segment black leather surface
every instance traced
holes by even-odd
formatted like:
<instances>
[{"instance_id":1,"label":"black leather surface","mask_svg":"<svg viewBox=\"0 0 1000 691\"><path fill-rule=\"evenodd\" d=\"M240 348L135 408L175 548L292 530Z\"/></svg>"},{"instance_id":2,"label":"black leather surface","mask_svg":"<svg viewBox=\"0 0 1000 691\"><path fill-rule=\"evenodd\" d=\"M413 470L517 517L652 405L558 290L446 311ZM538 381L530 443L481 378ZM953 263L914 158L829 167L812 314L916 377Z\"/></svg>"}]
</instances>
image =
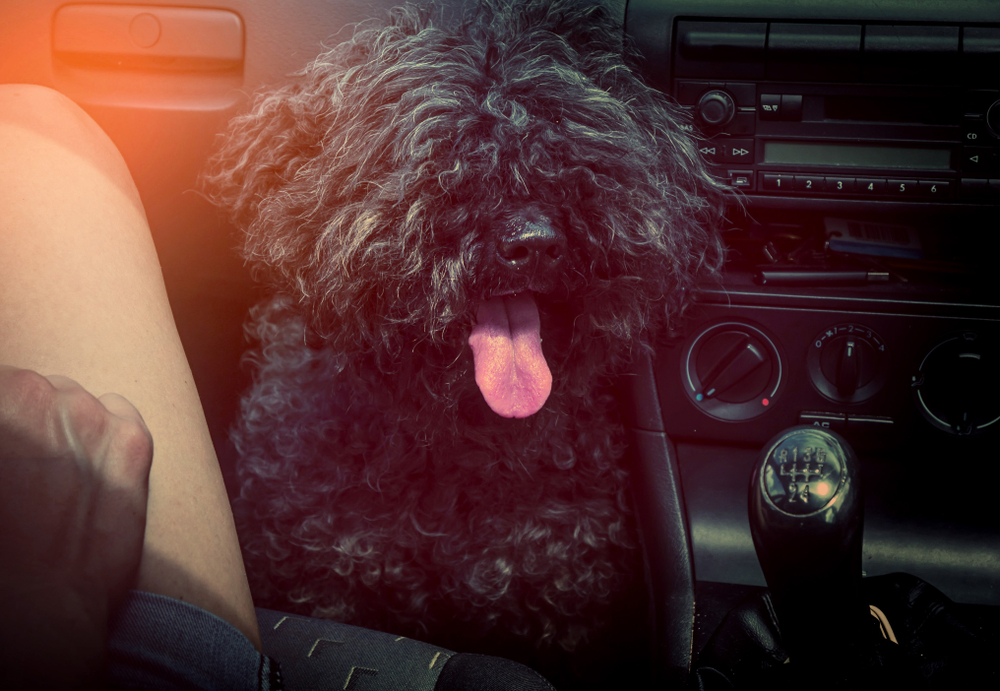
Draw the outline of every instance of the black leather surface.
<instances>
[{"instance_id":1,"label":"black leather surface","mask_svg":"<svg viewBox=\"0 0 1000 691\"><path fill-rule=\"evenodd\" d=\"M760 679L763 674L784 663L788 655L780 642L780 633L769 593L751 595L725 617L700 657L693 683L700 688L713 688L724 679L729 685L721 688L734 688L738 685Z\"/></svg>"},{"instance_id":2,"label":"black leather surface","mask_svg":"<svg viewBox=\"0 0 1000 691\"><path fill-rule=\"evenodd\" d=\"M849 689L875 688L938 689L996 688L1000 673L992 658L997 639L997 631L973 622L965 609L957 605L927 582L907 574L891 574L864 580L865 598L885 613L899 643L884 640L874 617L868 634L874 644L870 658L849 661L831 660L828 668L804 670L785 662L786 654L781 642L780 628L767 593L754 594L729 613L708 643L690 680L690 688L699 690L772 688ZM821 602L804 604L817 606L818 616L836 616L831 612L821 612Z\"/></svg>"},{"instance_id":3,"label":"black leather surface","mask_svg":"<svg viewBox=\"0 0 1000 691\"><path fill-rule=\"evenodd\" d=\"M662 432L640 428L644 421L661 421L649 357L640 357L636 363L633 376L624 378L630 390L627 397L633 401L646 402L641 416L626 415L634 496L641 538L648 569L654 639L652 643L655 679L664 684L682 684L687 676L691 661L694 621L694 577L687 521L675 449L671 440Z\"/></svg>"}]
</instances>

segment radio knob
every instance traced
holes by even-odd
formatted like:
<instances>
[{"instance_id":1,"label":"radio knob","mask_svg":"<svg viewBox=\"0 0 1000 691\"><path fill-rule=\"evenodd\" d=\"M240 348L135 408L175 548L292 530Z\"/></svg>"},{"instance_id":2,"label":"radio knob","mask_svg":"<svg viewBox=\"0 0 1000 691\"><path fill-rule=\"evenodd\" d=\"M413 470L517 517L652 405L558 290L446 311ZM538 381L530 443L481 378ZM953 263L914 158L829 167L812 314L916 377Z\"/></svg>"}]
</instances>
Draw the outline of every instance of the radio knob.
<instances>
[{"instance_id":1,"label":"radio knob","mask_svg":"<svg viewBox=\"0 0 1000 691\"><path fill-rule=\"evenodd\" d=\"M713 127L722 127L732 121L736 111L735 101L727 92L720 90L712 90L705 93L698 102L696 109L697 115L703 124Z\"/></svg>"},{"instance_id":2,"label":"radio knob","mask_svg":"<svg viewBox=\"0 0 1000 691\"><path fill-rule=\"evenodd\" d=\"M986 115L986 122L992 134L1000 139L1000 100L996 100L988 109Z\"/></svg>"}]
</instances>

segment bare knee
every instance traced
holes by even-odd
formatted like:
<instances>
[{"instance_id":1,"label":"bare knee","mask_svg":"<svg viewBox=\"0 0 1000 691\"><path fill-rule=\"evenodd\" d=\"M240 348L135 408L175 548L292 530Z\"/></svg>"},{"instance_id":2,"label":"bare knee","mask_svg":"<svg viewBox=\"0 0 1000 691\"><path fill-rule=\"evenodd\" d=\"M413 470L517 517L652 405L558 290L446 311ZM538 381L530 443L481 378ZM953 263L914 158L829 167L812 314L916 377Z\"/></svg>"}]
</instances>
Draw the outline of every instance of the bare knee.
<instances>
[{"instance_id":1,"label":"bare knee","mask_svg":"<svg viewBox=\"0 0 1000 691\"><path fill-rule=\"evenodd\" d=\"M137 201L138 195L126 164L112 141L94 120L78 105L60 92L47 87L31 84L1 84L0 89L0 145L25 134L43 137L45 141L56 145L65 153L82 158L115 181L123 190Z\"/></svg>"},{"instance_id":2,"label":"bare knee","mask_svg":"<svg viewBox=\"0 0 1000 691\"><path fill-rule=\"evenodd\" d=\"M73 135L99 139L107 137L87 114L73 101L58 91L44 86L32 84L0 84L0 127L16 126L30 129L35 132L54 135L68 128Z\"/></svg>"},{"instance_id":3,"label":"bare knee","mask_svg":"<svg viewBox=\"0 0 1000 691\"><path fill-rule=\"evenodd\" d=\"M16 112L22 108L28 108L35 111L52 107L78 108L73 101L54 89L40 85L23 83L0 84L0 111L5 121L8 112Z\"/></svg>"}]
</instances>

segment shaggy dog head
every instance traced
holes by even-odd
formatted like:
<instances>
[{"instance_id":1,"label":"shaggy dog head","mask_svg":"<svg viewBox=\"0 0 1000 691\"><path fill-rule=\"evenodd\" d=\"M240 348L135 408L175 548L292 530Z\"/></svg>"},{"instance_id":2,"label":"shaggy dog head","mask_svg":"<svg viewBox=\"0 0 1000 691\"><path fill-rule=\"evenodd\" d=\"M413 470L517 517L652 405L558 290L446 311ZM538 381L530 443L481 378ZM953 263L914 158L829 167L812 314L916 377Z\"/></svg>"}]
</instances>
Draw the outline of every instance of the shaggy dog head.
<instances>
[{"instance_id":1,"label":"shaggy dog head","mask_svg":"<svg viewBox=\"0 0 1000 691\"><path fill-rule=\"evenodd\" d=\"M235 120L207 178L215 202L227 208L245 233L245 256L278 290L300 303L310 337L393 377L417 361L426 395L454 409L456 385L474 379L490 408L503 417L527 417L543 407L553 381L568 394L584 394L602 373L611 373L654 330L678 316L692 282L720 265L722 252L716 231L722 191L706 173L692 141L680 130L684 116L665 96L645 86L623 54L623 32L600 7L579 7L580 3L489 1L458 29L439 28L429 13L410 7L394 10L387 22L362 24L350 39L318 57L286 87L256 95L247 114Z\"/></svg>"}]
</instances>

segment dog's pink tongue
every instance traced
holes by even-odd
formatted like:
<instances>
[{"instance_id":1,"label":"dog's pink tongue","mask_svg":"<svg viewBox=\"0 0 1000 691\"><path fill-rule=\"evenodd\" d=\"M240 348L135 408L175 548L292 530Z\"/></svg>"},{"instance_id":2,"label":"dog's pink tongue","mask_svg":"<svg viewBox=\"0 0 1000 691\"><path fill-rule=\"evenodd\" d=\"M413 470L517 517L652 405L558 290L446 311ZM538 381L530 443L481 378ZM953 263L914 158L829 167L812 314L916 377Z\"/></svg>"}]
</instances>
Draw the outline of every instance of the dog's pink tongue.
<instances>
[{"instance_id":1,"label":"dog's pink tongue","mask_svg":"<svg viewBox=\"0 0 1000 691\"><path fill-rule=\"evenodd\" d=\"M504 417L522 418L532 415L543 406L551 391L552 376L541 349L539 313L532 294L526 292L492 298L480 304L477 314L477 323L471 333L469 341L474 356L476 381L487 403L494 412Z\"/></svg>"}]
</instances>

